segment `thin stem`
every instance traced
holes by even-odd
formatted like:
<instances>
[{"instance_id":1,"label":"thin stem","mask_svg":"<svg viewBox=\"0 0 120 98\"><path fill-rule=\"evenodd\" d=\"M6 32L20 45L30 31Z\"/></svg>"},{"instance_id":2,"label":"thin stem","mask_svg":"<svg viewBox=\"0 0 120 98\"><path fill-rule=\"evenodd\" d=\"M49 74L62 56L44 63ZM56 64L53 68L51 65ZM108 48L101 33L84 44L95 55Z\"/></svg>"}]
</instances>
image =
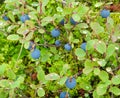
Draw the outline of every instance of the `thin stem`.
<instances>
[{"instance_id":1,"label":"thin stem","mask_svg":"<svg viewBox=\"0 0 120 98\"><path fill-rule=\"evenodd\" d=\"M16 65L19 59L22 52L23 46L25 44L22 43L18 56L15 64Z\"/></svg>"},{"instance_id":2,"label":"thin stem","mask_svg":"<svg viewBox=\"0 0 120 98\"><path fill-rule=\"evenodd\" d=\"M54 47L56 45L46 44L38 44L36 45L43 46L53 46Z\"/></svg>"},{"instance_id":3,"label":"thin stem","mask_svg":"<svg viewBox=\"0 0 120 98\"><path fill-rule=\"evenodd\" d=\"M69 93L69 89L67 89L67 94L66 92L65 98L68 98L69 96L68 91Z\"/></svg>"}]
</instances>

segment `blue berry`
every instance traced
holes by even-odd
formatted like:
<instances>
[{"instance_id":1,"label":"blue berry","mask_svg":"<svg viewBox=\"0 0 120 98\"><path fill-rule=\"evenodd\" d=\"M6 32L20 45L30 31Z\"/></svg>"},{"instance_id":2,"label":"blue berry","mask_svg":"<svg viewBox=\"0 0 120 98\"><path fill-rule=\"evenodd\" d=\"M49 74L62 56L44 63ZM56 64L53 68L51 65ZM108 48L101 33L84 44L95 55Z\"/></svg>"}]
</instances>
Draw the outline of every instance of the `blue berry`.
<instances>
[{"instance_id":1,"label":"blue berry","mask_svg":"<svg viewBox=\"0 0 120 98\"><path fill-rule=\"evenodd\" d=\"M70 21L70 22L72 25L76 25L77 23L71 16Z\"/></svg>"},{"instance_id":2,"label":"blue berry","mask_svg":"<svg viewBox=\"0 0 120 98\"><path fill-rule=\"evenodd\" d=\"M66 92L61 92L60 94L60 98L69 98L71 96Z\"/></svg>"},{"instance_id":3,"label":"blue berry","mask_svg":"<svg viewBox=\"0 0 120 98\"><path fill-rule=\"evenodd\" d=\"M65 83L67 88L70 88L71 89L75 87L76 85L76 79L74 78L68 78Z\"/></svg>"},{"instance_id":4,"label":"blue berry","mask_svg":"<svg viewBox=\"0 0 120 98\"><path fill-rule=\"evenodd\" d=\"M10 19L6 16L3 16L3 19L6 21Z\"/></svg>"},{"instance_id":5,"label":"blue berry","mask_svg":"<svg viewBox=\"0 0 120 98\"><path fill-rule=\"evenodd\" d=\"M110 16L110 11L105 9L103 9L100 14L103 18L108 18L106 17Z\"/></svg>"},{"instance_id":6,"label":"blue berry","mask_svg":"<svg viewBox=\"0 0 120 98\"><path fill-rule=\"evenodd\" d=\"M60 35L60 31L57 29L53 29L51 32L52 37L58 37Z\"/></svg>"},{"instance_id":7,"label":"blue berry","mask_svg":"<svg viewBox=\"0 0 120 98\"><path fill-rule=\"evenodd\" d=\"M64 20L63 18L60 22L61 25L64 25Z\"/></svg>"},{"instance_id":8,"label":"blue berry","mask_svg":"<svg viewBox=\"0 0 120 98\"><path fill-rule=\"evenodd\" d=\"M38 49L34 49L31 53L31 57L34 59L39 59L40 55L40 51Z\"/></svg>"},{"instance_id":9,"label":"blue berry","mask_svg":"<svg viewBox=\"0 0 120 98\"><path fill-rule=\"evenodd\" d=\"M80 47L85 51L86 51L86 42L82 43Z\"/></svg>"},{"instance_id":10,"label":"blue berry","mask_svg":"<svg viewBox=\"0 0 120 98\"><path fill-rule=\"evenodd\" d=\"M60 46L61 44L62 43L58 40L56 40L55 43L56 46Z\"/></svg>"},{"instance_id":11,"label":"blue berry","mask_svg":"<svg viewBox=\"0 0 120 98\"><path fill-rule=\"evenodd\" d=\"M29 44L28 50L32 50L34 48L34 49L37 48L33 45L35 45L33 41L30 41ZM33 47L33 46L34 46L35 47Z\"/></svg>"},{"instance_id":12,"label":"blue berry","mask_svg":"<svg viewBox=\"0 0 120 98\"><path fill-rule=\"evenodd\" d=\"M21 16L20 19L23 23L27 20L30 20L29 16L26 14L25 14Z\"/></svg>"},{"instance_id":13,"label":"blue berry","mask_svg":"<svg viewBox=\"0 0 120 98\"><path fill-rule=\"evenodd\" d=\"M65 50L70 51L72 49L71 45L67 43L67 44L64 45Z\"/></svg>"}]
</instances>

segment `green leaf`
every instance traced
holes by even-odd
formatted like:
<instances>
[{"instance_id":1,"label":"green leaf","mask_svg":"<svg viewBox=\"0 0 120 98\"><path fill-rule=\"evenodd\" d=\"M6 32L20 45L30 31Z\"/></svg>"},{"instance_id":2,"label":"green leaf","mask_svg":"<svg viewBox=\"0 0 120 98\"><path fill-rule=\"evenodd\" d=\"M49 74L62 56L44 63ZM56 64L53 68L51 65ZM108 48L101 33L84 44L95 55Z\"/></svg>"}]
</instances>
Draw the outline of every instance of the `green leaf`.
<instances>
[{"instance_id":1,"label":"green leaf","mask_svg":"<svg viewBox=\"0 0 120 98\"><path fill-rule=\"evenodd\" d=\"M98 68L94 68L94 75L99 75L100 71L100 69Z\"/></svg>"},{"instance_id":2,"label":"green leaf","mask_svg":"<svg viewBox=\"0 0 120 98\"><path fill-rule=\"evenodd\" d=\"M11 88L15 88L18 87L19 89L20 85L21 84L24 82L24 76L19 76L16 81L11 84Z\"/></svg>"},{"instance_id":3,"label":"green leaf","mask_svg":"<svg viewBox=\"0 0 120 98\"><path fill-rule=\"evenodd\" d=\"M72 13L72 8L67 8L66 6L63 11L64 16L65 15L68 15Z\"/></svg>"},{"instance_id":4,"label":"green leaf","mask_svg":"<svg viewBox=\"0 0 120 98\"><path fill-rule=\"evenodd\" d=\"M83 73L87 75L88 74L93 71L93 66L87 66L83 69Z\"/></svg>"},{"instance_id":5,"label":"green leaf","mask_svg":"<svg viewBox=\"0 0 120 98\"><path fill-rule=\"evenodd\" d=\"M39 33L44 34L45 32L45 30L43 29L39 29L38 32L41 32Z\"/></svg>"},{"instance_id":6,"label":"green leaf","mask_svg":"<svg viewBox=\"0 0 120 98\"><path fill-rule=\"evenodd\" d=\"M15 18L12 12L10 11L8 13L8 17L13 21L11 22L15 22Z\"/></svg>"},{"instance_id":7,"label":"green leaf","mask_svg":"<svg viewBox=\"0 0 120 98\"><path fill-rule=\"evenodd\" d=\"M84 65L85 67L83 70L84 75L85 74L88 74L93 71L94 67L94 62L93 62L90 60L86 60Z\"/></svg>"},{"instance_id":8,"label":"green leaf","mask_svg":"<svg viewBox=\"0 0 120 98\"><path fill-rule=\"evenodd\" d=\"M93 94L93 98L104 98L104 96L102 96L98 95L96 90L94 90Z\"/></svg>"},{"instance_id":9,"label":"green leaf","mask_svg":"<svg viewBox=\"0 0 120 98\"><path fill-rule=\"evenodd\" d=\"M10 40L14 41L15 40L19 40L20 36L16 34L12 34L8 36L7 39Z\"/></svg>"},{"instance_id":10,"label":"green leaf","mask_svg":"<svg viewBox=\"0 0 120 98\"><path fill-rule=\"evenodd\" d=\"M24 48L26 49L30 48L29 47L30 42L29 41L25 41L24 44Z\"/></svg>"},{"instance_id":11,"label":"green leaf","mask_svg":"<svg viewBox=\"0 0 120 98\"><path fill-rule=\"evenodd\" d=\"M0 65L0 75L3 75L5 71L7 66L5 64L1 64L3 65Z\"/></svg>"},{"instance_id":12,"label":"green leaf","mask_svg":"<svg viewBox=\"0 0 120 98\"><path fill-rule=\"evenodd\" d=\"M43 97L45 94L45 92L43 88L39 88L37 91L37 93L39 97Z\"/></svg>"},{"instance_id":13,"label":"green leaf","mask_svg":"<svg viewBox=\"0 0 120 98\"><path fill-rule=\"evenodd\" d=\"M89 9L90 8L84 5L81 5L81 4L73 11L76 12L79 16L80 17L82 18L88 11Z\"/></svg>"},{"instance_id":14,"label":"green leaf","mask_svg":"<svg viewBox=\"0 0 120 98\"><path fill-rule=\"evenodd\" d=\"M118 87L114 86L115 87L110 87L109 92L111 92L115 95L117 96L120 95L120 89Z\"/></svg>"},{"instance_id":15,"label":"green leaf","mask_svg":"<svg viewBox=\"0 0 120 98\"><path fill-rule=\"evenodd\" d=\"M28 41L30 41L33 37L34 32L29 32L29 35L28 33L25 39Z\"/></svg>"},{"instance_id":16,"label":"green leaf","mask_svg":"<svg viewBox=\"0 0 120 98\"><path fill-rule=\"evenodd\" d=\"M55 73L51 73L45 76L46 81L47 80L57 80L61 77L57 74Z\"/></svg>"},{"instance_id":17,"label":"green leaf","mask_svg":"<svg viewBox=\"0 0 120 98\"><path fill-rule=\"evenodd\" d=\"M91 37L91 35L90 31L86 30L81 30L81 34L86 34L88 38L90 35Z\"/></svg>"},{"instance_id":18,"label":"green leaf","mask_svg":"<svg viewBox=\"0 0 120 98\"><path fill-rule=\"evenodd\" d=\"M80 20L80 16L77 14L73 14L72 17L76 22L79 22Z\"/></svg>"},{"instance_id":19,"label":"green leaf","mask_svg":"<svg viewBox=\"0 0 120 98\"><path fill-rule=\"evenodd\" d=\"M35 12L30 12L29 13L29 17L31 13L33 14L34 13L34 15L36 10L32 7L28 5L26 5L26 9L33 11ZM39 6L39 3L35 2L34 1L31 5L36 7ZM31 20L31 17L30 18Z\"/></svg>"},{"instance_id":20,"label":"green leaf","mask_svg":"<svg viewBox=\"0 0 120 98\"><path fill-rule=\"evenodd\" d=\"M41 21L42 22L50 22L54 20L54 18L50 16L46 16L48 17L44 17Z\"/></svg>"},{"instance_id":21,"label":"green leaf","mask_svg":"<svg viewBox=\"0 0 120 98\"><path fill-rule=\"evenodd\" d=\"M14 70L9 69L7 72L7 77L10 79L15 79L16 78L16 74L12 71Z\"/></svg>"},{"instance_id":22,"label":"green leaf","mask_svg":"<svg viewBox=\"0 0 120 98\"><path fill-rule=\"evenodd\" d=\"M107 25L111 26L109 27L111 30L114 25L114 20L110 17L108 17L107 20Z\"/></svg>"},{"instance_id":23,"label":"green leaf","mask_svg":"<svg viewBox=\"0 0 120 98\"><path fill-rule=\"evenodd\" d=\"M46 6L49 2L49 0L42 0L42 4L43 2L42 6Z\"/></svg>"},{"instance_id":24,"label":"green leaf","mask_svg":"<svg viewBox=\"0 0 120 98\"><path fill-rule=\"evenodd\" d=\"M37 86L38 85L32 84L31 83L30 87L35 90L36 90Z\"/></svg>"},{"instance_id":25,"label":"green leaf","mask_svg":"<svg viewBox=\"0 0 120 98\"><path fill-rule=\"evenodd\" d=\"M61 76L67 73L68 69L70 69L70 66L68 64L64 64L61 72L60 75Z\"/></svg>"},{"instance_id":26,"label":"green leaf","mask_svg":"<svg viewBox=\"0 0 120 98\"><path fill-rule=\"evenodd\" d=\"M41 62L47 62L50 58L51 54L46 48L42 48L41 51Z\"/></svg>"},{"instance_id":27,"label":"green leaf","mask_svg":"<svg viewBox=\"0 0 120 98\"><path fill-rule=\"evenodd\" d=\"M79 82L81 83L79 85L81 86L79 87L87 91L93 90L92 89L92 87L89 81L88 83L88 80L86 81L87 80L83 80Z\"/></svg>"},{"instance_id":28,"label":"green leaf","mask_svg":"<svg viewBox=\"0 0 120 98\"><path fill-rule=\"evenodd\" d=\"M95 44L97 40L89 40L91 41L87 41L86 48L86 50L89 50L94 49L94 44Z\"/></svg>"},{"instance_id":29,"label":"green leaf","mask_svg":"<svg viewBox=\"0 0 120 98\"><path fill-rule=\"evenodd\" d=\"M104 95L105 94L107 90L107 86L104 84L99 84L97 87L96 91L98 95Z\"/></svg>"},{"instance_id":30,"label":"green leaf","mask_svg":"<svg viewBox=\"0 0 120 98\"><path fill-rule=\"evenodd\" d=\"M109 44L111 45L108 45L106 52L106 57L108 58L113 55L113 54L115 51L115 45L113 44Z\"/></svg>"},{"instance_id":31,"label":"green leaf","mask_svg":"<svg viewBox=\"0 0 120 98\"><path fill-rule=\"evenodd\" d=\"M6 28L4 27L8 25L8 23L6 21L0 20L0 28ZM0 30L0 32L1 32L1 31Z\"/></svg>"},{"instance_id":32,"label":"green leaf","mask_svg":"<svg viewBox=\"0 0 120 98\"><path fill-rule=\"evenodd\" d=\"M14 25L9 25L11 26L7 27L7 32L13 32L11 31L18 27L19 26L12 24Z\"/></svg>"},{"instance_id":33,"label":"green leaf","mask_svg":"<svg viewBox=\"0 0 120 98\"><path fill-rule=\"evenodd\" d=\"M7 92L3 89L4 90L0 90L0 98L7 98L8 96L8 92Z\"/></svg>"},{"instance_id":34,"label":"green leaf","mask_svg":"<svg viewBox=\"0 0 120 98\"><path fill-rule=\"evenodd\" d=\"M73 39L73 43L77 43L75 44L79 43L79 39Z\"/></svg>"},{"instance_id":35,"label":"green leaf","mask_svg":"<svg viewBox=\"0 0 120 98\"><path fill-rule=\"evenodd\" d=\"M59 12L63 12L63 9L61 7L57 7L57 11Z\"/></svg>"},{"instance_id":36,"label":"green leaf","mask_svg":"<svg viewBox=\"0 0 120 98\"><path fill-rule=\"evenodd\" d=\"M9 87L10 85L10 81L3 79L1 80L0 81L0 87L4 87L2 88L6 87Z\"/></svg>"},{"instance_id":37,"label":"green leaf","mask_svg":"<svg viewBox=\"0 0 120 98\"><path fill-rule=\"evenodd\" d=\"M92 22L91 21L90 26L93 30L95 33L100 34L98 33L103 33L104 32L104 28L101 26L100 25L98 22Z\"/></svg>"},{"instance_id":38,"label":"green leaf","mask_svg":"<svg viewBox=\"0 0 120 98\"><path fill-rule=\"evenodd\" d=\"M29 26L29 28L35 28L35 23L34 22L30 20L26 20L25 23L25 24Z\"/></svg>"},{"instance_id":39,"label":"green leaf","mask_svg":"<svg viewBox=\"0 0 120 98\"><path fill-rule=\"evenodd\" d=\"M106 52L106 45L103 41L99 41L96 45L96 50L100 53L102 54Z\"/></svg>"},{"instance_id":40,"label":"green leaf","mask_svg":"<svg viewBox=\"0 0 120 98\"><path fill-rule=\"evenodd\" d=\"M98 2L93 6L98 7L99 7L103 5L103 2Z\"/></svg>"},{"instance_id":41,"label":"green leaf","mask_svg":"<svg viewBox=\"0 0 120 98\"><path fill-rule=\"evenodd\" d=\"M81 23L76 26L82 29L84 29L88 28L88 24L86 23ZM89 31L85 30L83 30L87 32Z\"/></svg>"},{"instance_id":42,"label":"green leaf","mask_svg":"<svg viewBox=\"0 0 120 98\"><path fill-rule=\"evenodd\" d=\"M64 28L70 30L72 26L71 24L66 24L65 23Z\"/></svg>"},{"instance_id":43,"label":"green leaf","mask_svg":"<svg viewBox=\"0 0 120 98\"><path fill-rule=\"evenodd\" d=\"M75 50L75 54L76 56L81 58L85 56L86 54L84 50L80 48L78 48Z\"/></svg>"},{"instance_id":44,"label":"green leaf","mask_svg":"<svg viewBox=\"0 0 120 98\"><path fill-rule=\"evenodd\" d=\"M66 76L62 77L59 81L59 83L61 86L65 84L66 80L66 79L69 77Z\"/></svg>"},{"instance_id":45,"label":"green leaf","mask_svg":"<svg viewBox=\"0 0 120 98\"><path fill-rule=\"evenodd\" d=\"M17 33L22 35L26 35L29 31L26 26L22 25L17 31Z\"/></svg>"},{"instance_id":46,"label":"green leaf","mask_svg":"<svg viewBox=\"0 0 120 98\"><path fill-rule=\"evenodd\" d=\"M109 79L108 73L105 71L100 71L99 78L104 82L108 81Z\"/></svg>"},{"instance_id":47,"label":"green leaf","mask_svg":"<svg viewBox=\"0 0 120 98\"><path fill-rule=\"evenodd\" d=\"M112 80L111 80L114 85L119 85L120 83L120 75L116 75L112 77Z\"/></svg>"},{"instance_id":48,"label":"green leaf","mask_svg":"<svg viewBox=\"0 0 120 98\"><path fill-rule=\"evenodd\" d=\"M37 12L40 13L40 6L37 6Z\"/></svg>"},{"instance_id":49,"label":"green leaf","mask_svg":"<svg viewBox=\"0 0 120 98\"><path fill-rule=\"evenodd\" d=\"M107 62L103 59L101 59L96 62L102 67L104 67L105 66Z\"/></svg>"},{"instance_id":50,"label":"green leaf","mask_svg":"<svg viewBox=\"0 0 120 98\"><path fill-rule=\"evenodd\" d=\"M45 80L45 73L41 67L39 66L36 68L37 72L37 76L38 80L44 82Z\"/></svg>"}]
</instances>

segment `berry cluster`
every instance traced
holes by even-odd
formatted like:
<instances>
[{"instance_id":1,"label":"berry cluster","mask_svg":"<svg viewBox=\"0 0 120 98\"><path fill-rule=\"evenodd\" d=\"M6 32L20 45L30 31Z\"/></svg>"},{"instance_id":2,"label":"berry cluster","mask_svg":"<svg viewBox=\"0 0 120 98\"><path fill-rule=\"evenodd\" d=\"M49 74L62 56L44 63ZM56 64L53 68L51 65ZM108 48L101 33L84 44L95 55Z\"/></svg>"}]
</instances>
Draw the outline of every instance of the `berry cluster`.
<instances>
[{"instance_id":1,"label":"berry cluster","mask_svg":"<svg viewBox=\"0 0 120 98\"><path fill-rule=\"evenodd\" d=\"M31 52L31 57L34 59L39 59L39 58L41 54L40 50L36 48L36 46L34 42L32 41L30 41L29 44L28 50L32 51ZM70 89L76 88L75 87L77 83L76 84L76 80L75 77L70 77L69 79L68 77L65 83L66 87ZM53 29L51 32L51 36L54 38L56 38L60 36L60 30L57 28ZM103 9L100 13L100 16L101 14L102 18L106 18L109 17L110 13L110 11L105 9ZM20 17L20 21L23 23L25 23L25 21L30 20L30 17L26 14L25 14ZM60 98L69 98L70 96L71 95L67 92L61 92L60 94ZM72 47L70 43L66 43L65 45L64 43L64 49L68 51L71 51L72 49ZM86 44L88 43L84 42L80 45L80 48L84 50L85 52L86 50ZM76 25L79 23L77 22L71 17L70 20L71 25ZM56 40L55 43L56 47L62 46L60 45L62 44L60 40ZM65 24L65 20L63 18L60 22L61 25L64 25ZM3 18L6 22L7 21L10 19L6 16L3 16Z\"/></svg>"}]
</instances>

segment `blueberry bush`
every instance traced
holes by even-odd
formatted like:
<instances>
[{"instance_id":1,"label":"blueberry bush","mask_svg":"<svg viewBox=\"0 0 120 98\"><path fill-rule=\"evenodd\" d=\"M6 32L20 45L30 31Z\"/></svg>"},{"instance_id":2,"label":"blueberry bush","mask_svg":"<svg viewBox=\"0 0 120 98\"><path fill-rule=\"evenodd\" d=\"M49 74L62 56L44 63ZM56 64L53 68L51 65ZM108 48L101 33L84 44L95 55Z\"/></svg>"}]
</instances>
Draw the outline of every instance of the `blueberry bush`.
<instances>
[{"instance_id":1,"label":"blueberry bush","mask_svg":"<svg viewBox=\"0 0 120 98\"><path fill-rule=\"evenodd\" d=\"M87 0L82 0L80 3L80 0L4 0L4 2L0 4L0 69L0 98L120 98L120 33L120 12L112 12L109 10L104 8L104 6L114 3L114 2L105 1L101 2L94 0L89 1Z\"/></svg>"}]
</instances>

